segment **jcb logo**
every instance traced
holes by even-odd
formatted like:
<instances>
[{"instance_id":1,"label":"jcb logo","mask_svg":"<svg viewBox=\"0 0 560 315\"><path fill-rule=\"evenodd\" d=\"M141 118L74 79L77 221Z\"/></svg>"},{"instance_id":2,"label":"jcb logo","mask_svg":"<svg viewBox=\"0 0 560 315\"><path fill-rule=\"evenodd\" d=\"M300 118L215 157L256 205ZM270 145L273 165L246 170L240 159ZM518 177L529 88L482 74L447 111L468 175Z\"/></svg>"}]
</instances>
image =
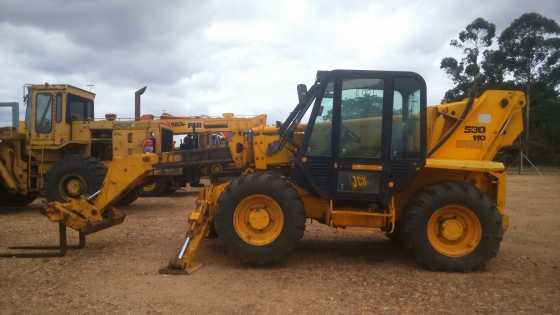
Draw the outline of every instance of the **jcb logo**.
<instances>
[{"instance_id":1,"label":"jcb logo","mask_svg":"<svg viewBox=\"0 0 560 315\"><path fill-rule=\"evenodd\" d=\"M353 175L352 178L352 186L353 190L360 190L368 186L368 182L366 176L360 175Z\"/></svg>"}]
</instances>

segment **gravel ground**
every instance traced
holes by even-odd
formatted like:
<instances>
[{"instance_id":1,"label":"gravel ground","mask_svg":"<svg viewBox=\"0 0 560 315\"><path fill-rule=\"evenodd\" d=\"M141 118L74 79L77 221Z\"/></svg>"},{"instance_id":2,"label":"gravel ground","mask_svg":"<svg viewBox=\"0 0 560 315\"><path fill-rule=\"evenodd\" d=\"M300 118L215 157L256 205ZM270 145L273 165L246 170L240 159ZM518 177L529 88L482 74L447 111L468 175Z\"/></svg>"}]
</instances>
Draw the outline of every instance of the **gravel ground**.
<instances>
[{"instance_id":1,"label":"gravel ground","mask_svg":"<svg viewBox=\"0 0 560 315\"><path fill-rule=\"evenodd\" d=\"M124 224L91 236L85 249L71 252L64 258L36 259L0 259L0 314L65 313L222 313L241 314L264 313L469 313L495 313L560 314L560 175L543 176L510 176L508 184L508 203L511 225L498 255L484 271L466 274L432 272L419 269L399 247L381 234L370 235L364 231L334 230L318 224L308 224L305 236L295 252L283 264L265 268L253 268L239 265L216 239L206 241L198 258L205 266L190 276L159 275L158 271L175 252L183 236L187 209L192 209L195 193L185 191L168 198L142 198L127 209L128 216ZM25 209L0 211L0 246L35 243L49 244L55 242L57 227L37 213L42 203L36 202ZM76 233L71 233L72 241L76 241Z\"/></svg>"}]
</instances>

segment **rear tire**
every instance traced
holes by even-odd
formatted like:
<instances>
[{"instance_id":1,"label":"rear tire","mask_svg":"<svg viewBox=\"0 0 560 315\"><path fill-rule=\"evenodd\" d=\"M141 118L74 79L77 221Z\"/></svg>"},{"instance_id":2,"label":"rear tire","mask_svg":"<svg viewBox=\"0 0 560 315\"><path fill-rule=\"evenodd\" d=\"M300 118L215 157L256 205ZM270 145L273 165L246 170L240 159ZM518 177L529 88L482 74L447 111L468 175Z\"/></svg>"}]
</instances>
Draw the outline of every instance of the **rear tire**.
<instances>
[{"instance_id":1,"label":"rear tire","mask_svg":"<svg viewBox=\"0 0 560 315\"><path fill-rule=\"evenodd\" d=\"M0 184L0 207L21 207L26 206L31 203L36 199L36 194L29 195L15 194L9 193L5 187Z\"/></svg>"},{"instance_id":2,"label":"rear tire","mask_svg":"<svg viewBox=\"0 0 560 315\"><path fill-rule=\"evenodd\" d=\"M144 185L141 190L141 196L150 197L157 197L165 195L169 190L171 186L171 183L169 179L162 177L158 177L160 178L156 178L152 181L147 184Z\"/></svg>"},{"instance_id":3,"label":"rear tire","mask_svg":"<svg viewBox=\"0 0 560 315\"><path fill-rule=\"evenodd\" d=\"M127 206L131 204L135 201L140 197L140 189L142 188L135 188L129 192L116 203L116 206Z\"/></svg>"},{"instance_id":4,"label":"rear tire","mask_svg":"<svg viewBox=\"0 0 560 315\"><path fill-rule=\"evenodd\" d=\"M225 244L231 252L240 258L242 262L260 265L267 264L279 261L295 248L297 241L302 238L305 226L305 209L296 191L286 179L275 174L267 172L268 173L255 173L234 179L226 188L218 200L215 213L214 222L219 239ZM247 224L243 219L247 219Z\"/></svg>"},{"instance_id":5,"label":"rear tire","mask_svg":"<svg viewBox=\"0 0 560 315\"><path fill-rule=\"evenodd\" d=\"M70 198L76 198L82 195L89 196L100 190L107 171L105 165L100 161L93 157L87 157L80 155L69 155L58 161L49 169L46 175L46 195L48 201L64 201Z\"/></svg>"},{"instance_id":6,"label":"rear tire","mask_svg":"<svg viewBox=\"0 0 560 315\"><path fill-rule=\"evenodd\" d=\"M417 194L404 215L403 240L406 247L411 250L417 262L424 267L433 270L469 272L483 268L489 260L497 255L502 238L501 217L493 203L489 198L472 185L464 182L447 182L432 186Z\"/></svg>"}]
</instances>

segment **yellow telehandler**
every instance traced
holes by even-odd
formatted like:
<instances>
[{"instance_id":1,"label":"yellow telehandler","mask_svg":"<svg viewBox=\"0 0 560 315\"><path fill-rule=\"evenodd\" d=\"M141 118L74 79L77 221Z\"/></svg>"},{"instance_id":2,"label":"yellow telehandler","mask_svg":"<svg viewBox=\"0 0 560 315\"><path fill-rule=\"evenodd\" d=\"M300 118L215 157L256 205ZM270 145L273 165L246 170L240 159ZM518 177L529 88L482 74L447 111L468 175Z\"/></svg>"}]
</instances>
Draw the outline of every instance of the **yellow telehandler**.
<instances>
[{"instance_id":1,"label":"yellow telehandler","mask_svg":"<svg viewBox=\"0 0 560 315\"><path fill-rule=\"evenodd\" d=\"M492 161L499 150L512 145L523 129L522 109L526 105L523 92L489 90L479 95L474 88L469 98L462 101L426 107L426 84L420 75L410 72L350 70L318 71L315 83L308 89L303 85L298 86L299 103L284 122L275 127L259 127L234 135L228 142L228 148L193 154L182 152L137 155L112 164L100 191L90 196L50 203L45 213L50 220L59 223L62 231L67 226L83 233L102 225L109 219L122 216L113 204L137 185L151 170L190 163L207 164L216 160L229 161L231 169L238 169L238 174L214 178L212 185L201 190L194 210L189 213L186 237L166 271L193 272L197 267L195 257L205 237L215 235L244 263L265 264L280 260L290 253L304 234L306 220L310 219L337 228L364 227L384 231L388 237L397 239L412 252L419 264L432 270L467 271L480 269L497 253L508 222L505 206L505 175L503 163Z\"/></svg>"}]
</instances>

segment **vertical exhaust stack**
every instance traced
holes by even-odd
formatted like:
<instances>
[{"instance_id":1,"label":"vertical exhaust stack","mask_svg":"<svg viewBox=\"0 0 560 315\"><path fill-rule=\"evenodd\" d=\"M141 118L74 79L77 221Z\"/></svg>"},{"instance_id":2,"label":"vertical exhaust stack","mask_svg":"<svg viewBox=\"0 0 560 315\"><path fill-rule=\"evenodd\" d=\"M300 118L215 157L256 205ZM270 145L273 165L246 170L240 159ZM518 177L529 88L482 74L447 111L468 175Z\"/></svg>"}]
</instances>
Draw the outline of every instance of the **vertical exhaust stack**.
<instances>
[{"instance_id":1,"label":"vertical exhaust stack","mask_svg":"<svg viewBox=\"0 0 560 315\"><path fill-rule=\"evenodd\" d=\"M136 121L140 120L141 112L141 95L146 91L147 87L146 85L145 87L144 87L140 89L135 92L135 113L134 117Z\"/></svg>"}]
</instances>

